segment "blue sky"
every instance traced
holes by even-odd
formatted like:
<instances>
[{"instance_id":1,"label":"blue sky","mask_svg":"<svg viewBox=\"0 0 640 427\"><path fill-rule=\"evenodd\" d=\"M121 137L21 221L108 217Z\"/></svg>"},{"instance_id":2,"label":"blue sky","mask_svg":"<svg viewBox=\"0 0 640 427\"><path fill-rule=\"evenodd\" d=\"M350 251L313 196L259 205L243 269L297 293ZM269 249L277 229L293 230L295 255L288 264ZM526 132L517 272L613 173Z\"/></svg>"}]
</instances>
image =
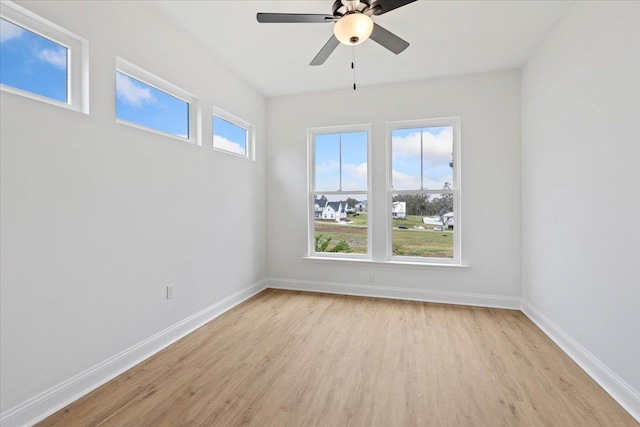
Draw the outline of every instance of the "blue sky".
<instances>
[{"instance_id":1,"label":"blue sky","mask_svg":"<svg viewBox=\"0 0 640 427\"><path fill-rule=\"evenodd\" d=\"M237 154L246 155L247 153L247 130L215 115L213 117L213 143L214 147L226 150Z\"/></svg>"},{"instance_id":2,"label":"blue sky","mask_svg":"<svg viewBox=\"0 0 640 427\"><path fill-rule=\"evenodd\" d=\"M121 72L116 70L116 118L185 138L189 138L189 104L183 101Z\"/></svg>"},{"instance_id":3,"label":"blue sky","mask_svg":"<svg viewBox=\"0 0 640 427\"><path fill-rule=\"evenodd\" d=\"M367 191L367 132L351 132L339 134L319 134L315 136L315 178L317 191L336 191L340 188L344 191ZM342 173L342 182L340 187L340 173ZM339 157L342 152L342 158Z\"/></svg>"},{"instance_id":4,"label":"blue sky","mask_svg":"<svg viewBox=\"0 0 640 427\"><path fill-rule=\"evenodd\" d=\"M392 132L392 155L393 187L397 190L419 190L421 185L420 167L422 162L423 168L422 185L424 189L439 190L443 188L445 182L453 183L453 169L448 165L452 158L453 146L453 128L449 126L437 127L406 129L397 129ZM423 155L421 160L420 154L421 134Z\"/></svg>"},{"instance_id":5,"label":"blue sky","mask_svg":"<svg viewBox=\"0 0 640 427\"><path fill-rule=\"evenodd\" d=\"M66 103L68 90L67 85L68 53L66 48L1 18L0 20L0 83Z\"/></svg>"},{"instance_id":6,"label":"blue sky","mask_svg":"<svg viewBox=\"0 0 640 427\"><path fill-rule=\"evenodd\" d=\"M420 167L423 163L422 187L431 190L441 190L446 182L453 183L453 171L449 164L452 158L453 146L453 128L449 126L438 127L401 129L392 131L392 150L393 184L395 190L419 190L421 185ZM338 134L320 134L315 136L316 191L337 191L340 187L340 171L342 171L342 191L367 190L367 132L355 132ZM340 169L340 136L342 136L342 166ZM421 159L421 135L423 146L423 155Z\"/></svg>"},{"instance_id":7,"label":"blue sky","mask_svg":"<svg viewBox=\"0 0 640 427\"><path fill-rule=\"evenodd\" d=\"M50 40L3 19L0 19L0 82L4 85L10 86L63 102L68 102L68 49ZM185 138L189 138L189 104L164 92L120 72L116 72L116 117L133 123Z\"/></svg>"}]
</instances>

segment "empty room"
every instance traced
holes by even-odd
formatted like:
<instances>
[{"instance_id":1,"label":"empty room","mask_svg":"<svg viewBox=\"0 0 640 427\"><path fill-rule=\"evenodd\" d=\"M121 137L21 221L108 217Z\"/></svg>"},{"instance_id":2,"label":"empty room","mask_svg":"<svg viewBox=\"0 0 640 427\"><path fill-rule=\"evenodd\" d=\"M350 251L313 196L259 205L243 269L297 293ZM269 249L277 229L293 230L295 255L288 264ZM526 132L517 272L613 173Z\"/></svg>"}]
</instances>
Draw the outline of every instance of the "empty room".
<instances>
[{"instance_id":1,"label":"empty room","mask_svg":"<svg viewBox=\"0 0 640 427\"><path fill-rule=\"evenodd\" d=\"M472 1L384 0L246 1L110 0L0 1L0 426L592 426L640 426L640 1Z\"/></svg>"}]
</instances>

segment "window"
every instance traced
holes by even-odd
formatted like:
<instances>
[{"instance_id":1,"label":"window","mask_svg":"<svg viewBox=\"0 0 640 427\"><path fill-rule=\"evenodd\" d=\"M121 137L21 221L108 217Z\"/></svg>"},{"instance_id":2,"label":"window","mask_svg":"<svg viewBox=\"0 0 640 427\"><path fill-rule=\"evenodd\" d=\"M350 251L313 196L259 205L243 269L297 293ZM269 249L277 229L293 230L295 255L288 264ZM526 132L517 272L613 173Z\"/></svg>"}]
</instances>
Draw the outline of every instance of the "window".
<instances>
[{"instance_id":1,"label":"window","mask_svg":"<svg viewBox=\"0 0 640 427\"><path fill-rule=\"evenodd\" d=\"M432 261L446 263L460 263L460 249L459 146L458 142L459 126L458 119L442 119L392 123L388 125L391 154L391 168L388 196L388 205L391 212L388 236L388 247L389 257L413 261Z\"/></svg>"},{"instance_id":2,"label":"window","mask_svg":"<svg viewBox=\"0 0 640 427\"><path fill-rule=\"evenodd\" d=\"M311 129L309 133L310 172L309 213L309 254L323 256L364 257L370 254L371 245L368 204L369 196L369 126L350 126L337 128Z\"/></svg>"},{"instance_id":3,"label":"window","mask_svg":"<svg viewBox=\"0 0 640 427\"><path fill-rule=\"evenodd\" d=\"M88 113L88 44L85 40L15 4L10 2L1 2L0 7L0 83L2 90L86 113Z\"/></svg>"},{"instance_id":4,"label":"window","mask_svg":"<svg viewBox=\"0 0 640 427\"><path fill-rule=\"evenodd\" d=\"M213 131L213 147L218 150L248 158L253 158L253 127L249 124L234 116L220 109L214 108L214 112L212 125Z\"/></svg>"},{"instance_id":5,"label":"window","mask_svg":"<svg viewBox=\"0 0 640 427\"><path fill-rule=\"evenodd\" d=\"M115 77L115 94L116 116L117 122L163 134L168 135L199 144L199 138L196 120L198 116L197 101L194 96L162 79L124 60L117 58Z\"/></svg>"}]
</instances>

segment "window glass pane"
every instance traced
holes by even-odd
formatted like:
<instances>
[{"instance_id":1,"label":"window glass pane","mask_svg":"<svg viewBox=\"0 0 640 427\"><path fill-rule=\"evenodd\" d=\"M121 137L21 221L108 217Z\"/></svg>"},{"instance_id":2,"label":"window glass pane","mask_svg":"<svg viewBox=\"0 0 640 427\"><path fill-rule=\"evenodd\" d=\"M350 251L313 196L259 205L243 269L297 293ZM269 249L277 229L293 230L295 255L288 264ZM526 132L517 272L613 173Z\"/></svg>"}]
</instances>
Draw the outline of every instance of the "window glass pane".
<instances>
[{"instance_id":1,"label":"window glass pane","mask_svg":"<svg viewBox=\"0 0 640 427\"><path fill-rule=\"evenodd\" d=\"M331 195L327 196L317 193L314 200L315 252L367 254L367 205L366 196L361 194L351 194Z\"/></svg>"},{"instance_id":2,"label":"window glass pane","mask_svg":"<svg viewBox=\"0 0 640 427\"><path fill-rule=\"evenodd\" d=\"M453 126L443 126L441 127L431 127L422 129L423 150L423 189L435 190L450 189L453 185Z\"/></svg>"},{"instance_id":3,"label":"window glass pane","mask_svg":"<svg viewBox=\"0 0 640 427\"><path fill-rule=\"evenodd\" d=\"M0 83L9 86L66 103L68 102L67 76L68 72L68 49L63 46L3 19L0 18Z\"/></svg>"},{"instance_id":4,"label":"window glass pane","mask_svg":"<svg viewBox=\"0 0 640 427\"><path fill-rule=\"evenodd\" d=\"M140 81L121 72L116 70L116 118L187 139L189 138L189 103Z\"/></svg>"},{"instance_id":5,"label":"window glass pane","mask_svg":"<svg viewBox=\"0 0 640 427\"><path fill-rule=\"evenodd\" d=\"M241 155L247 155L247 147L248 131L244 128L219 117L214 115L213 118L213 146L217 148Z\"/></svg>"},{"instance_id":6,"label":"window glass pane","mask_svg":"<svg viewBox=\"0 0 640 427\"><path fill-rule=\"evenodd\" d=\"M340 187L340 134L320 134L315 136L315 190L337 191Z\"/></svg>"},{"instance_id":7,"label":"window glass pane","mask_svg":"<svg viewBox=\"0 0 640 427\"><path fill-rule=\"evenodd\" d=\"M342 184L341 189L344 191L367 191L367 132L341 133L341 144L342 151L341 166L341 172Z\"/></svg>"},{"instance_id":8,"label":"window glass pane","mask_svg":"<svg viewBox=\"0 0 640 427\"><path fill-rule=\"evenodd\" d=\"M421 190L421 128L415 129L397 129L392 131L392 185L395 190Z\"/></svg>"},{"instance_id":9,"label":"window glass pane","mask_svg":"<svg viewBox=\"0 0 640 427\"><path fill-rule=\"evenodd\" d=\"M392 201L392 252L394 256L432 257L439 258L453 258L453 230L454 226L453 203L453 194L422 194L402 195L394 194Z\"/></svg>"}]
</instances>

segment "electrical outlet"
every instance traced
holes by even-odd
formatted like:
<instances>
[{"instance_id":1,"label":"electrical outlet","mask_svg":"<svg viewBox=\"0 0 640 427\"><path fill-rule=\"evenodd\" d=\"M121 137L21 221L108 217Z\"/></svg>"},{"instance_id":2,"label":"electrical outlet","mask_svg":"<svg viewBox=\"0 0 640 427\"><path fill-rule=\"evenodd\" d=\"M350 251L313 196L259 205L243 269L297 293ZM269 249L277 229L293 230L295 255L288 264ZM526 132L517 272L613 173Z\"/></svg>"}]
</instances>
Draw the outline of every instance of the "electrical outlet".
<instances>
[{"instance_id":1,"label":"electrical outlet","mask_svg":"<svg viewBox=\"0 0 640 427\"><path fill-rule=\"evenodd\" d=\"M375 274L373 273L369 273L369 282L375 282Z\"/></svg>"},{"instance_id":2,"label":"electrical outlet","mask_svg":"<svg viewBox=\"0 0 640 427\"><path fill-rule=\"evenodd\" d=\"M168 284L166 288L166 298L168 299L172 299L174 296L174 284Z\"/></svg>"}]
</instances>

